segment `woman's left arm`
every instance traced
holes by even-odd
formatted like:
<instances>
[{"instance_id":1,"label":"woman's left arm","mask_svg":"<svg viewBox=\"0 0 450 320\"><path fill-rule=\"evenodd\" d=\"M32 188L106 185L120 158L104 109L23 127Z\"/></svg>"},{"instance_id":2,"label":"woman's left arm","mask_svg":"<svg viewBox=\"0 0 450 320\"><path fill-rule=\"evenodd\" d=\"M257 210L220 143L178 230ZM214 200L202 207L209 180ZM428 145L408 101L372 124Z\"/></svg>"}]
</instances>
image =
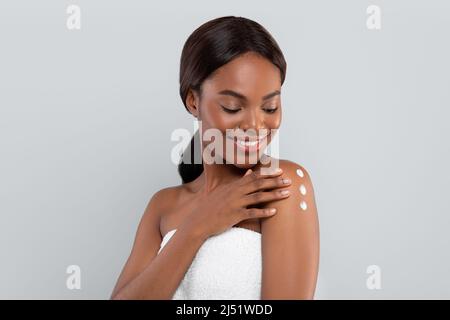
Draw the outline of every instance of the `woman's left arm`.
<instances>
[{"instance_id":1,"label":"woman's left arm","mask_svg":"<svg viewBox=\"0 0 450 320\"><path fill-rule=\"evenodd\" d=\"M313 187L309 174L303 167L293 162L285 160L279 160L279 167L283 169L282 177L291 179L291 183L288 187L280 188L290 190L290 196L284 199L271 202L264 205L264 207L277 207L277 213L272 217L261 219L262 247L262 276L261 299L313 299L316 286L319 264L319 225Z\"/></svg>"}]
</instances>

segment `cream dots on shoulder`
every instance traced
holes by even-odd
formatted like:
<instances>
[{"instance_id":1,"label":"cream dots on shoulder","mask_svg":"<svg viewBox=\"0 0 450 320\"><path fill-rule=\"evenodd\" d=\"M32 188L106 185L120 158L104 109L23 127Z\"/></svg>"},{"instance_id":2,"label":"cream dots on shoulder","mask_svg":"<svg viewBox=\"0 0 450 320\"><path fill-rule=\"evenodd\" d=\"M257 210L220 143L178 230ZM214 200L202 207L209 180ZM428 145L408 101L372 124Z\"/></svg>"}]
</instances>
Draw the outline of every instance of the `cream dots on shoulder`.
<instances>
[{"instance_id":1,"label":"cream dots on shoulder","mask_svg":"<svg viewBox=\"0 0 450 320\"><path fill-rule=\"evenodd\" d=\"M299 188L300 193L304 196L307 194L307 190L304 184L302 183ZM300 204L300 208L304 211L308 208L306 201L302 200L301 200ZM302 178L304 178L304 173L299 167L296 171L297 175Z\"/></svg>"}]
</instances>

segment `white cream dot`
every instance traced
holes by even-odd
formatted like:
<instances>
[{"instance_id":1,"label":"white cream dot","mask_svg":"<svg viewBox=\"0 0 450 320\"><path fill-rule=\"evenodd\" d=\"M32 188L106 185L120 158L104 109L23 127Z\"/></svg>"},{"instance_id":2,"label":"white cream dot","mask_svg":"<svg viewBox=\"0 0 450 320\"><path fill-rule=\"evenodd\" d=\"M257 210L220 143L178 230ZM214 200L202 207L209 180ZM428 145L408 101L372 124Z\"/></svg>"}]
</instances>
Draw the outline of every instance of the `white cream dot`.
<instances>
[{"instance_id":1,"label":"white cream dot","mask_svg":"<svg viewBox=\"0 0 450 320\"><path fill-rule=\"evenodd\" d=\"M300 168L296 170L298 176L299 175L300 177L304 177L304 173L303 172Z\"/></svg>"},{"instance_id":2,"label":"white cream dot","mask_svg":"<svg viewBox=\"0 0 450 320\"><path fill-rule=\"evenodd\" d=\"M302 210L306 210L307 209L307 205L305 201L301 201L300 206Z\"/></svg>"},{"instance_id":3,"label":"white cream dot","mask_svg":"<svg viewBox=\"0 0 450 320\"><path fill-rule=\"evenodd\" d=\"M302 195L306 195L306 187L302 184L300 187L300 192Z\"/></svg>"}]
</instances>

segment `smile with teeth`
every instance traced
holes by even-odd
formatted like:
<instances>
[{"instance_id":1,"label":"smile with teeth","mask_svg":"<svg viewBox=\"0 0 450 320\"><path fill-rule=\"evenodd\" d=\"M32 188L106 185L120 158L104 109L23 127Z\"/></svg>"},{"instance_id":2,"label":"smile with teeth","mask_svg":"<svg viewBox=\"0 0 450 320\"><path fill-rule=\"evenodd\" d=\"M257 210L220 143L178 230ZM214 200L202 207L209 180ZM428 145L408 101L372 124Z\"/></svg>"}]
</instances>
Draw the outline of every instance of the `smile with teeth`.
<instances>
[{"instance_id":1,"label":"smile with teeth","mask_svg":"<svg viewBox=\"0 0 450 320\"><path fill-rule=\"evenodd\" d=\"M254 140L255 139L249 140L248 140L244 138L237 138L237 136L235 141L233 137L227 136L227 138L231 139L239 148L244 150L245 151L256 150L260 148L264 139L268 137L268 135L267 135Z\"/></svg>"},{"instance_id":2,"label":"smile with teeth","mask_svg":"<svg viewBox=\"0 0 450 320\"><path fill-rule=\"evenodd\" d=\"M238 140L238 143L243 146L253 146L257 145L259 141L258 140L256 141L248 141Z\"/></svg>"}]
</instances>

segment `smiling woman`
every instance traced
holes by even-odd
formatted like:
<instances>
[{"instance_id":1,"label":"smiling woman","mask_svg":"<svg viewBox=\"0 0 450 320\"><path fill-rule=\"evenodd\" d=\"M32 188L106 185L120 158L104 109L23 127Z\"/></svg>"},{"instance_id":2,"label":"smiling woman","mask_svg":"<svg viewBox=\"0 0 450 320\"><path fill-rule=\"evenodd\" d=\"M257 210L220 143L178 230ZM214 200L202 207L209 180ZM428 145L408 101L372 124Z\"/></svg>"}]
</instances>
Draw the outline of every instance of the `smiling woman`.
<instances>
[{"instance_id":1,"label":"smiling woman","mask_svg":"<svg viewBox=\"0 0 450 320\"><path fill-rule=\"evenodd\" d=\"M281 90L286 72L286 63L280 48L266 29L256 22L242 17L226 16L209 21L197 28L188 38L183 48L180 65L180 95L186 110L201 123L201 131L194 135L178 166L182 182L179 186L169 187L159 190L150 200L139 225L132 251L110 297L118 299L313 299L318 269L319 245L318 219L311 179L305 168L291 161L272 158L260 152L268 146L282 121ZM214 150L216 159L226 160L220 163L203 161L207 141L202 131L218 132L217 138L229 142ZM196 153L200 153L201 163L195 163ZM201 148L194 148L199 137ZM255 154L257 162L250 161Z\"/></svg>"},{"instance_id":2,"label":"smiling woman","mask_svg":"<svg viewBox=\"0 0 450 320\"><path fill-rule=\"evenodd\" d=\"M244 143L258 137L267 135L266 131L277 130L281 122L281 89L283 72L264 56L254 51L248 51L238 55L214 72L202 82L201 88L197 91L189 89L186 99L186 107L202 124L201 138L204 132L214 128L222 132L222 136L226 138L226 129L233 129L241 131L238 135L236 146L236 152L231 152L224 147L223 150L219 150L220 156L228 163L232 163L243 169L247 169L256 163L250 163L250 151L257 151L259 148L239 147ZM190 173L195 170L183 161L179 166L180 176L186 182L201 172ZM272 137L270 134L266 142L269 146ZM238 161L239 157L245 158L245 161ZM201 143L205 144L206 140L201 139Z\"/></svg>"}]
</instances>

